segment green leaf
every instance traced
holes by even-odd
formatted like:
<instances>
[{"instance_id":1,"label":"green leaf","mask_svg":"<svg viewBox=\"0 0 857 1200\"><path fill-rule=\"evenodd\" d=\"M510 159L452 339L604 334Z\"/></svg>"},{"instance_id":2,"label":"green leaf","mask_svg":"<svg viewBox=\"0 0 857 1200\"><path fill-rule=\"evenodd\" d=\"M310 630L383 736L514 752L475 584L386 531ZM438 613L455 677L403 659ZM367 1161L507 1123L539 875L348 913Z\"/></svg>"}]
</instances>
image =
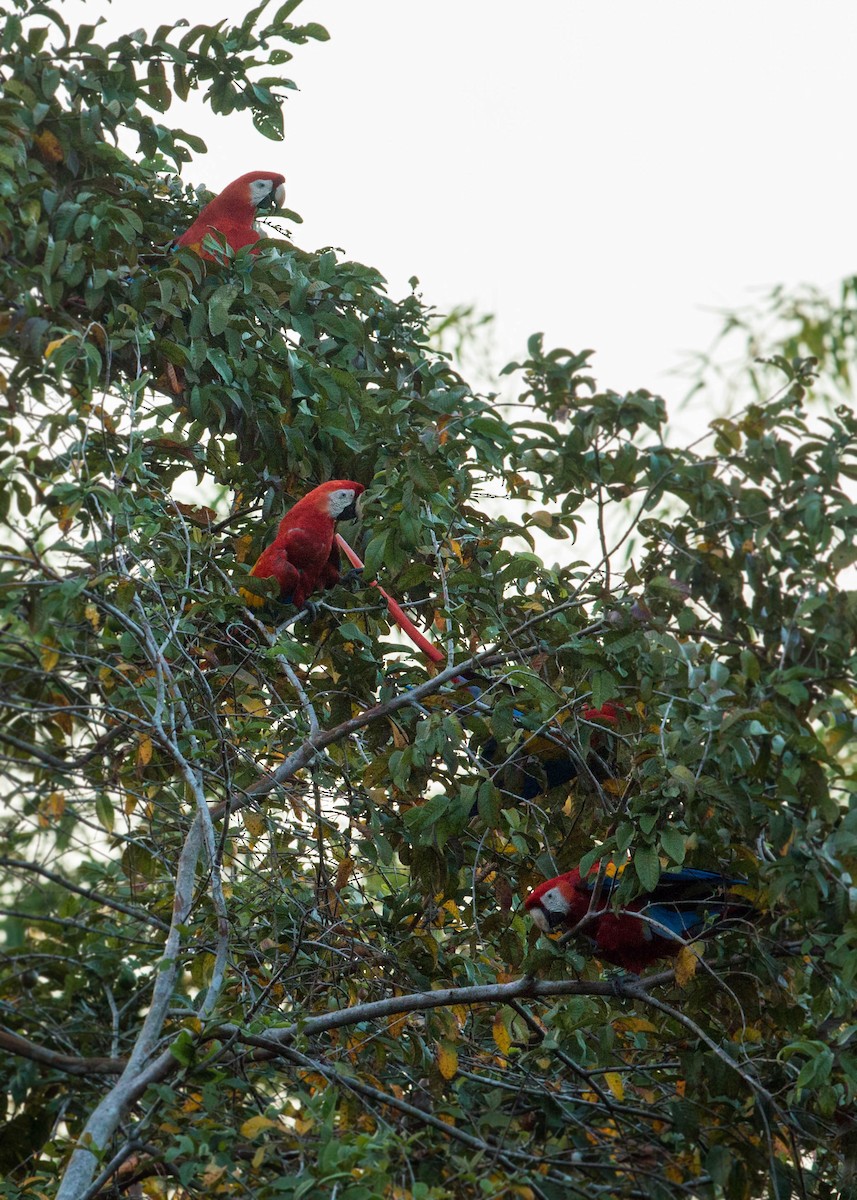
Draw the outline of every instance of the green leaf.
<instances>
[{"instance_id":1,"label":"green leaf","mask_svg":"<svg viewBox=\"0 0 857 1200\"><path fill-rule=\"evenodd\" d=\"M115 821L115 812L110 796L103 792L96 794L95 805L96 816L103 828L109 833L113 832Z\"/></svg>"},{"instance_id":2,"label":"green leaf","mask_svg":"<svg viewBox=\"0 0 857 1200\"><path fill-rule=\"evenodd\" d=\"M644 891L649 892L656 888L661 875L661 867L656 849L648 845L637 847L633 854L633 862L635 871Z\"/></svg>"},{"instance_id":3,"label":"green leaf","mask_svg":"<svg viewBox=\"0 0 857 1200\"><path fill-rule=\"evenodd\" d=\"M605 702L619 696L619 688L616 680L611 672L603 670L595 670L592 674L591 686L592 692L591 699L592 707L598 709L602 707Z\"/></svg>"},{"instance_id":4,"label":"green leaf","mask_svg":"<svg viewBox=\"0 0 857 1200\"><path fill-rule=\"evenodd\" d=\"M680 865L684 862L686 847L685 835L673 827L668 827L660 832L660 842L666 854L676 863Z\"/></svg>"},{"instance_id":5,"label":"green leaf","mask_svg":"<svg viewBox=\"0 0 857 1200\"><path fill-rule=\"evenodd\" d=\"M238 293L238 285L228 284L220 287L213 293L208 303L208 323L210 331L213 336L219 336L227 327L229 323L229 311Z\"/></svg>"},{"instance_id":6,"label":"green leaf","mask_svg":"<svg viewBox=\"0 0 857 1200\"><path fill-rule=\"evenodd\" d=\"M194 1062L196 1055L195 1041L191 1033L183 1028L168 1046L169 1052L183 1067L190 1067Z\"/></svg>"}]
</instances>

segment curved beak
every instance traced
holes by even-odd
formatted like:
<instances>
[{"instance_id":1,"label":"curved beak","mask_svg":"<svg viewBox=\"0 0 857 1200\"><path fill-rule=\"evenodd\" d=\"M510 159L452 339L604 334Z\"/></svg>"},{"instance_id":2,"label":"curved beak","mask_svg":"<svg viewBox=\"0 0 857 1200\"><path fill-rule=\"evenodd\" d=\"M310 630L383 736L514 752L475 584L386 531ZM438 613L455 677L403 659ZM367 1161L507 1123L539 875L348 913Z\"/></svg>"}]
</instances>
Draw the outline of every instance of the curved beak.
<instances>
[{"instance_id":1,"label":"curved beak","mask_svg":"<svg viewBox=\"0 0 857 1200\"><path fill-rule=\"evenodd\" d=\"M348 520L356 520L360 514L360 497L355 497L351 504L338 515L337 521Z\"/></svg>"},{"instance_id":2,"label":"curved beak","mask_svg":"<svg viewBox=\"0 0 857 1200\"><path fill-rule=\"evenodd\" d=\"M285 184L280 184L275 190L273 194L273 203L275 208L283 208L285 203Z\"/></svg>"},{"instance_id":3,"label":"curved beak","mask_svg":"<svg viewBox=\"0 0 857 1200\"><path fill-rule=\"evenodd\" d=\"M535 904L529 911L529 915L538 929L542 932L546 934L551 932L552 926L549 915L541 905Z\"/></svg>"}]
</instances>

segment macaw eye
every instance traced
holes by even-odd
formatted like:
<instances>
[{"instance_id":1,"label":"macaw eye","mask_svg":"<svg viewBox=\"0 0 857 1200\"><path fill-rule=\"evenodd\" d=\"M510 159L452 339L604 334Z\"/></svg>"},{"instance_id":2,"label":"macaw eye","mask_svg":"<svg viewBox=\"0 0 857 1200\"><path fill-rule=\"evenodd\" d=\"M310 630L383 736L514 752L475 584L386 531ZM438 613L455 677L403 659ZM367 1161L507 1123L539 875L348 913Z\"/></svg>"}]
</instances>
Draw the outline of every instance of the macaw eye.
<instances>
[{"instance_id":1,"label":"macaw eye","mask_svg":"<svg viewBox=\"0 0 857 1200\"><path fill-rule=\"evenodd\" d=\"M551 889L542 896L542 906L551 913L563 913L567 910L567 905L564 899L557 889Z\"/></svg>"},{"instance_id":2,"label":"macaw eye","mask_svg":"<svg viewBox=\"0 0 857 1200\"><path fill-rule=\"evenodd\" d=\"M257 208L263 204L274 206L276 202L273 180L267 179L255 180L250 184L250 193L251 201Z\"/></svg>"}]
</instances>

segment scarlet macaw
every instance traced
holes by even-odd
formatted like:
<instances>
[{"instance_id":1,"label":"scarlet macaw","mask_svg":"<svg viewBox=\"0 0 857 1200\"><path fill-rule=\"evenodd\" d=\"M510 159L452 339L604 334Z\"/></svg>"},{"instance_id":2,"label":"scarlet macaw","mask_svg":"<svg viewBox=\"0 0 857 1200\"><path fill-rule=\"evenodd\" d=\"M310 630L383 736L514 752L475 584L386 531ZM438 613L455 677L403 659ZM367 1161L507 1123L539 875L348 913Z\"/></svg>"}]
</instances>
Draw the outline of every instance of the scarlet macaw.
<instances>
[{"instance_id":1,"label":"scarlet macaw","mask_svg":"<svg viewBox=\"0 0 857 1200\"><path fill-rule=\"evenodd\" d=\"M205 259L216 262L215 256L201 247L206 234L220 235L233 251L248 245L254 245L260 240L260 234L254 223L259 209L264 207L281 208L285 198L285 176L274 172L255 171L244 174L232 182L216 197L205 206L191 225L177 240L176 245L193 249Z\"/></svg>"},{"instance_id":2,"label":"scarlet macaw","mask_svg":"<svg viewBox=\"0 0 857 1200\"><path fill-rule=\"evenodd\" d=\"M255 578L275 578L280 585L280 601L290 601L300 609L315 590L333 586L340 578L340 563L339 550L335 540L336 520L356 518L358 497L364 492L364 485L350 480L333 480L316 487L295 504L282 519L273 542L263 551L250 573ZM265 603L264 599L241 589L241 594L248 604L260 606Z\"/></svg>"},{"instance_id":3,"label":"scarlet macaw","mask_svg":"<svg viewBox=\"0 0 857 1200\"><path fill-rule=\"evenodd\" d=\"M560 726L550 731L551 737L536 733L525 739L510 760L504 757L495 738L490 738L480 750L480 757L490 771L492 779L501 791L528 801L589 771L600 782L614 774L615 742L606 729L617 726L625 710L622 706L607 702L599 708L584 706L579 714L585 721L597 723L607 728L593 731L590 741L590 750L584 762L563 737ZM519 718L523 715L515 710L514 717Z\"/></svg>"},{"instance_id":4,"label":"scarlet macaw","mask_svg":"<svg viewBox=\"0 0 857 1200\"><path fill-rule=\"evenodd\" d=\"M748 917L755 911L753 904L734 890L746 886L745 880L708 871L690 868L662 873L655 889L636 897L623 909L616 911L611 907L611 896L618 883L617 876L601 877L599 898L594 900L599 867L597 862L583 880L578 868L546 881L526 898L525 907L539 929L547 933L562 927L572 929L588 916L588 922L580 931L593 942L597 956L638 974L658 958L675 956L686 942L719 930L724 922Z\"/></svg>"}]
</instances>

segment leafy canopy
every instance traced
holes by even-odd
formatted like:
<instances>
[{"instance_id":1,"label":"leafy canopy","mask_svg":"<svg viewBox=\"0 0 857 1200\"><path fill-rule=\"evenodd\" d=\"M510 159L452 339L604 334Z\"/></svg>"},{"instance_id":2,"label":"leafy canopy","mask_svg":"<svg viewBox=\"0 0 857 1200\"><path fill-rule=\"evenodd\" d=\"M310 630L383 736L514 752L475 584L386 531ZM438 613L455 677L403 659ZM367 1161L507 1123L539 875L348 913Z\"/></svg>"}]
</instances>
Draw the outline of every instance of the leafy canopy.
<instances>
[{"instance_id":1,"label":"leafy canopy","mask_svg":"<svg viewBox=\"0 0 857 1200\"><path fill-rule=\"evenodd\" d=\"M432 313L417 292L393 301L377 270L273 236L261 254L225 251L214 265L169 245L200 208L186 169L201 140L165 123L172 99L199 90L217 114L247 109L259 134L278 141L289 80L276 73L321 26L291 23L298 0L210 26L169 25L99 44L97 23L69 29L58 6L17 1L0 8L0 260L3 454L0 461L3 813L2 1079L6 1122L0 1138L4 1197L159 1196L370 1197L831 1196L848 1187L854 1154L855 832L852 764L855 604L841 574L854 560L857 425L849 407L810 409L811 359L775 357L783 387L707 427L692 447L665 444L665 403L645 390L623 396L597 386L586 353L546 349L538 334L504 375L511 402L476 393L431 342ZM594 959L582 936L560 945L533 930L520 901L544 877L608 857L627 862L619 904L682 863L744 876L762 916L639 982ZM367 572L327 592L315 613L250 616L237 592L283 511L311 487L333 476L367 485L360 541ZM450 653L449 669L433 668L393 630L375 576ZM587 769L606 731L583 713L610 700L626 709L605 770ZM545 765L558 748L580 771L564 788L549 789ZM283 170L279 154L260 143L258 167ZM464 663L479 678L480 698L460 680Z\"/></svg>"}]
</instances>

